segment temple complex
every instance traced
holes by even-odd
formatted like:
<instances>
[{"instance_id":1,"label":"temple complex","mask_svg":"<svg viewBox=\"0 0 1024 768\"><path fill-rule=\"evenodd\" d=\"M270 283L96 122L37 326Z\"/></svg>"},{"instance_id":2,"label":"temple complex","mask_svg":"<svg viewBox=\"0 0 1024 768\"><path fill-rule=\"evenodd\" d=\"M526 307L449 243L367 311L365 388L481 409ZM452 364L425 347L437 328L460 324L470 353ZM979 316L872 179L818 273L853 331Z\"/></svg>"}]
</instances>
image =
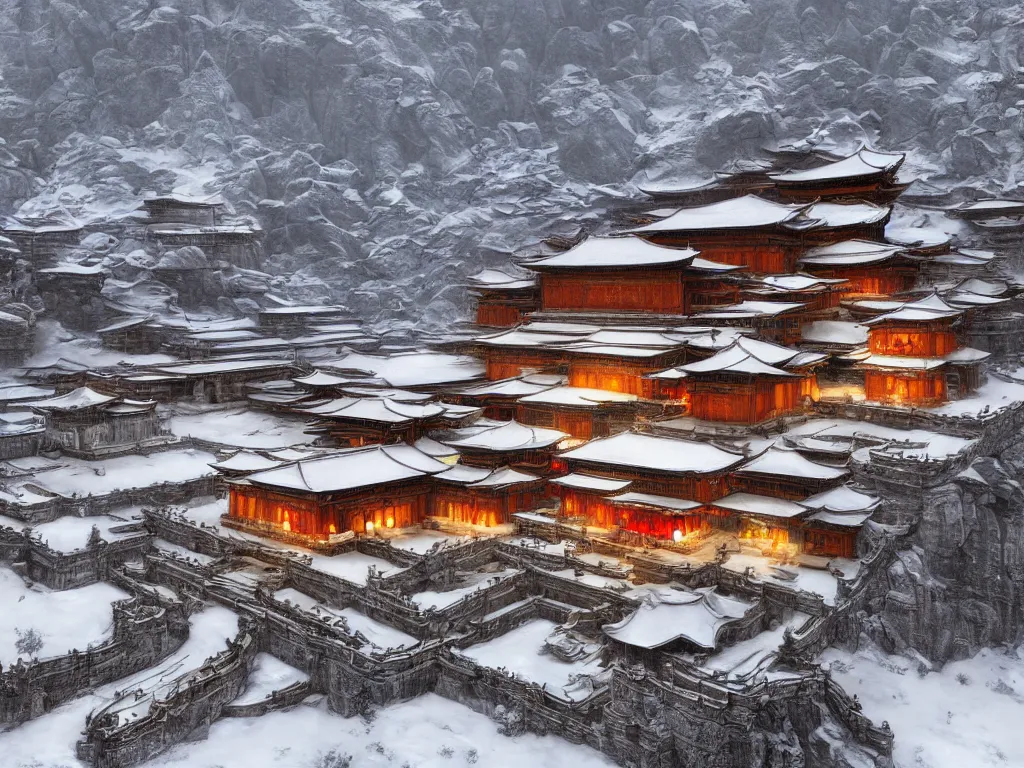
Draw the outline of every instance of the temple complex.
<instances>
[{"instance_id":1,"label":"temple complex","mask_svg":"<svg viewBox=\"0 0 1024 768\"><path fill-rule=\"evenodd\" d=\"M224 716L248 716L315 700L348 717L428 692L495 718L503 734L555 734L602 751L622 766L791 764L834 764L828 745L841 742L871 768L892 768L893 730L876 721L820 666L823 650L868 632L874 642L908 645L941 590L922 587L923 562L957 560L955 540L977 537L1002 573L1010 559L981 518L1001 520L1020 489L1006 469L1024 423L1023 306L1005 245L985 227L1000 214L1024 216L1024 204L959 203L947 210L957 236L922 224L925 209L904 203L903 155L864 148L845 157L779 154L726 169L699 187L664 184L581 217L589 230L553 237L465 278L474 320L434 336L402 327L369 330L345 306L288 302L266 291L232 317L166 312L161 305L108 317L96 332L113 366L60 357L33 360L0 388L0 558L54 592L109 581L132 596L117 608L110 644L0 671L0 724L39 717L83 691L104 691L76 749L80 760L96 767L143 763ZM230 212L221 200L164 195L147 197L136 220L155 258L191 246L245 271L259 254L254 230L234 244ZM152 683L100 687L169 657L187 638L190 614L214 602L238 614L239 630L222 653ZM13 249L30 249L49 296L79 283L112 310L120 282L92 264L53 267L45 253L71 235L29 230L7 227ZM944 659L1005 639L972 603L969 617L951 617ZM297 678L255 703L241 700L258 654L288 662ZM970 530L954 513L959 503L975 517ZM158 634L135 649L131 632ZM204 296L179 294L174 299L203 306Z\"/></svg>"}]
</instances>

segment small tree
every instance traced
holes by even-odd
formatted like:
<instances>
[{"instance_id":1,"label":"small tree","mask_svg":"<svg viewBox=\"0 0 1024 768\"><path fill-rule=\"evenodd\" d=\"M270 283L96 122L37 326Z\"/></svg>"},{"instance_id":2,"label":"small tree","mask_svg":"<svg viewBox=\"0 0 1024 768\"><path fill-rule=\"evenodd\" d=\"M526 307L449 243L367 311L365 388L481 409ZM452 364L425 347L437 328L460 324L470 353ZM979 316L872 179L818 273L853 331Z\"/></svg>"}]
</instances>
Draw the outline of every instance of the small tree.
<instances>
[{"instance_id":1,"label":"small tree","mask_svg":"<svg viewBox=\"0 0 1024 768\"><path fill-rule=\"evenodd\" d=\"M24 630L16 627L15 631L17 638L15 645L16 652L29 658L37 656L44 643L41 634L35 628L31 628Z\"/></svg>"}]
</instances>

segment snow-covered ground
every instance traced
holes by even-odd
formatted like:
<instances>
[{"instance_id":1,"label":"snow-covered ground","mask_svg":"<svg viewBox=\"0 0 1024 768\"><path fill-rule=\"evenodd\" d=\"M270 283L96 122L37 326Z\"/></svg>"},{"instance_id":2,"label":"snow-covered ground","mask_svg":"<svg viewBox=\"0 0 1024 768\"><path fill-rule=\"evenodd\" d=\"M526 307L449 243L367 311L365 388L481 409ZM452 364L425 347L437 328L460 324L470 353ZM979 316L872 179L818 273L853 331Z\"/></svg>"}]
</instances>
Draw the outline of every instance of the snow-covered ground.
<instances>
[{"instance_id":1,"label":"snow-covered ground","mask_svg":"<svg viewBox=\"0 0 1024 768\"><path fill-rule=\"evenodd\" d=\"M139 767L178 766L182 768L332 768L349 764L354 768L464 768L513 768L520 765L535 768L610 768L615 764L595 750L549 736L541 737L529 734L510 739L499 734L495 722L458 704L430 694L377 711L371 722L360 718L344 719L319 707L303 706L257 718L223 719L212 726L207 740L180 745L162 756Z\"/></svg>"},{"instance_id":2,"label":"snow-covered ground","mask_svg":"<svg viewBox=\"0 0 1024 768\"><path fill-rule=\"evenodd\" d=\"M71 590L52 591L40 585L29 588L20 577L8 568L0 566L0 664L8 665L21 656L27 659L28 655L17 652L18 630L25 632L34 628L39 634L43 644L36 656L42 658L63 655L73 649L85 650L90 643L99 644L110 636L113 628L111 603L130 597L127 593L107 583L98 583Z\"/></svg>"},{"instance_id":3,"label":"snow-covered ground","mask_svg":"<svg viewBox=\"0 0 1024 768\"><path fill-rule=\"evenodd\" d=\"M921 673L918 662L902 657L885 655L873 647L852 653L829 648L819 660L831 668L833 676L852 695L858 695L865 714L877 723L888 721L895 734L895 761L902 768L1010 768L1024 765L1024 740L1021 729L1024 718L1024 648L1008 651L985 649L972 659L947 664L941 671Z\"/></svg>"},{"instance_id":4,"label":"snow-covered ground","mask_svg":"<svg viewBox=\"0 0 1024 768\"><path fill-rule=\"evenodd\" d=\"M43 319L37 323L35 345L38 352L29 357L24 364L28 367L40 367L50 365L61 359L93 368L116 365L122 361L138 365L155 365L173 362L177 359L165 354L131 354L104 348L95 339L85 339L68 332L56 321Z\"/></svg>"},{"instance_id":5,"label":"snow-covered ground","mask_svg":"<svg viewBox=\"0 0 1024 768\"><path fill-rule=\"evenodd\" d=\"M91 534L93 527L97 528L101 537L106 541L111 542L130 537L144 535L137 532L115 532L111 529L131 524L133 520L110 516L101 516L79 517L65 516L53 521L34 526L33 531L49 548L59 552L71 552L85 547Z\"/></svg>"},{"instance_id":6,"label":"snow-covered ground","mask_svg":"<svg viewBox=\"0 0 1024 768\"><path fill-rule=\"evenodd\" d=\"M395 628L371 618L351 607L341 609L330 607L299 591L289 587L275 592L275 599L282 601L287 601L300 608L322 615L341 617L345 619L350 630L361 633L369 642L373 650L401 649L418 644L417 639Z\"/></svg>"},{"instance_id":7,"label":"snow-covered ground","mask_svg":"<svg viewBox=\"0 0 1024 768\"><path fill-rule=\"evenodd\" d=\"M309 554L312 559L311 568L337 577L358 585L366 585L368 570L371 566L381 575L393 575L399 573L405 569L381 558L372 556L353 550L338 555L330 556L315 554Z\"/></svg>"},{"instance_id":8,"label":"snow-covered ground","mask_svg":"<svg viewBox=\"0 0 1024 768\"><path fill-rule=\"evenodd\" d=\"M264 653L258 653L248 679L245 691L232 702L238 705L259 703L268 697L275 691L279 691L295 683L308 680L308 675L271 655Z\"/></svg>"},{"instance_id":9,"label":"snow-covered ground","mask_svg":"<svg viewBox=\"0 0 1024 768\"><path fill-rule=\"evenodd\" d=\"M222 445L261 450L269 450L313 443L314 437L305 433L306 425L304 421L284 418L267 412L251 410L241 406L229 408L206 408L179 404L165 412L169 417L167 425L173 434L182 437L188 436Z\"/></svg>"},{"instance_id":10,"label":"snow-covered ground","mask_svg":"<svg viewBox=\"0 0 1024 768\"><path fill-rule=\"evenodd\" d=\"M186 643L163 664L101 687L94 692L69 701L43 716L0 734L0 766L14 768L87 768L75 755L75 742L80 739L86 716L95 709L112 701L117 691L138 687L149 689L199 666L209 657L226 649L225 638L237 636L237 615L221 606L210 606L190 618L191 633ZM236 751L236 761L232 765L241 768L251 768L251 763Z\"/></svg>"},{"instance_id":11,"label":"snow-covered ground","mask_svg":"<svg viewBox=\"0 0 1024 768\"><path fill-rule=\"evenodd\" d=\"M98 461L87 461L64 456L50 468L38 472L28 481L53 493L65 496L103 495L113 491L147 487L166 482L182 482L216 474L209 464L217 459L212 453L191 449L178 449L145 455L132 455Z\"/></svg>"},{"instance_id":12,"label":"snow-covered ground","mask_svg":"<svg viewBox=\"0 0 1024 768\"><path fill-rule=\"evenodd\" d=\"M472 593L491 586L498 581L508 578L519 572L514 569L503 569L494 572L467 574L462 578L466 582L463 586L442 592L432 591L426 591L413 594L410 599L422 609L427 609L431 608L442 609L454 604Z\"/></svg>"},{"instance_id":13,"label":"snow-covered ground","mask_svg":"<svg viewBox=\"0 0 1024 768\"><path fill-rule=\"evenodd\" d=\"M449 546L465 541L467 537L429 530L414 530L414 532L397 535L390 537L391 544L396 548L411 552L415 554L424 554L439 543Z\"/></svg>"},{"instance_id":14,"label":"snow-covered ground","mask_svg":"<svg viewBox=\"0 0 1024 768\"><path fill-rule=\"evenodd\" d=\"M563 699L580 700L589 695L589 690L572 687L569 680L575 675L597 675L602 671L597 660L593 659L571 662L565 662L548 653L543 653L545 641L557 627L555 623L545 619L534 619L505 634L486 642L466 648L458 653L485 667L503 668L525 680L545 686L550 693Z\"/></svg>"},{"instance_id":15,"label":"snow-covered ground","mask_svg":"<svg viewBox=\"0 0 1024 768\"><path fill-rule=\"evenodd\" d=\"M781 565L768 558L746 553L730 554L723 566L727 569L742 574L748 567L753 568L753 577L759 581L769 581L779 585L821 595L826 605L834 605L838 586L837 578L825 570L798 565ZM849 575L855 572L855 562L838 559L834 563Z\"/></svg>"}]
</instances>

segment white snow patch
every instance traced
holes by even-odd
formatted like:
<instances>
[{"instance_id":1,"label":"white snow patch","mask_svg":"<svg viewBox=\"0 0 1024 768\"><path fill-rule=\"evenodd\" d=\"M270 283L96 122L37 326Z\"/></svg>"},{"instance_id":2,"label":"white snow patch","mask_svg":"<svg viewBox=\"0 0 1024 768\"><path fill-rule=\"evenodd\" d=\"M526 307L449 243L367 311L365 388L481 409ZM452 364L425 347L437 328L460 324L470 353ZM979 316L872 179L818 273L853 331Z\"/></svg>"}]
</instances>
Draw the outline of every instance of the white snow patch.
<instances>
[{"instance_id":1,"label":"white snow patch","mask_svg":"<svg viewBox=\"0 0 1024 768\"><path fill-rule=\"evenodd\" d=\"M491 640L459 651L464 656L483 666L493 668L503 668L528 681L545 686L550 693L560 698L576 701L585 698L590 693L586 690L569 689L570 678L579 674L596 675L602 671L596 659L573 662L565 662L550 654L542 652L546 640L559 625L544 619L534 619L507 633Z\"/></svg>"},{"instance_id":2,"label":"white snow patch","mask_svg":"<svg viewBox=\"0 0 1024 768\"><path fill-rule=\"evenodd\" d=\"M37 658L47 658L63 655L75 648L83 651L91 644L99 644L110 637L113 629L111 603L130 597L127 593L109 584L101 582L71 590L53 591L38 584L30 587L14 572L6 568L0 568L0 642L0 662L6 667L20 656L27 660L27 654L19 654L16 649L17 629L24 631L36 629L44 643Z\"/></svg>"},{"instance_id":3,"label":"white snow patch","mask_svg":"<svg viewBox=\"0 0 1024 768\"><path fill-rule=\"evenodd\" d=\"M309 679L307 674L267 653L259 653L256 657L253 668L250 673L245 691L231 703L238 705L252 704L261 702L267 698L275 691L279 691L297 682L303 682Z\"/></svg>"},{"instance_id":4,"label":"white snow patch","mask_svg":"<svg viewBox=\"0 0 1024 768\"><path fill-rule=\"evenodd\" d=\"M827 649L819 660L830 667L834 678L848 693L857 695L863 707L863 713L877 724L887 720L895 733L894 758L898 765L938 768L1001 768L1024 765L1024 741L1021 737L1021 723L1024 719L1024 648L1008 651L985 649L972 659L949 663L940 671L920 675L916 661L888 655L871 646L853 653L832 649Z\"/></svg>"}]
</instances>

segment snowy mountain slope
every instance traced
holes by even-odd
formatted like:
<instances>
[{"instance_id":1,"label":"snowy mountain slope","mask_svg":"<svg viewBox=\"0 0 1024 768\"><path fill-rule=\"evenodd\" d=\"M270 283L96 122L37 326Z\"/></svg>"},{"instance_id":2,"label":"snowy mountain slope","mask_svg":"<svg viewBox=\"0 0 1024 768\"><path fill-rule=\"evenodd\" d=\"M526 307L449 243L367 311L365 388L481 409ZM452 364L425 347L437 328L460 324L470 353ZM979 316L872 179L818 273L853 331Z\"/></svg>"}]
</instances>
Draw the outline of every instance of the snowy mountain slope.
<instances>
[{"instance_id":1,"label":"snowy mountain slope","mask_svg":"<svg viewBox=\"0 0 1024 768\"><path fill-rule=\"evenodd\" d=\"M731 160L756 155L765 143L805 139L819 146L850 150L862 142L912 151L908 169L946 186L967 182L991 192L1013 193L1022 146L1018 52L1024 6L995 1L810 3L805 0L621 0L615 3L592 0L280 0L172 0L163 5L132 0L2 0L0 18L0 213L39 213L62 208L87 222L124 215L145 190L223 191L241 213L254 213L268 233L269 264L308 298L331 294L368 316L389 314L443 324L464 314L467 304L458 284L466 273L552 231L601 224L591 212L610 186L648 178L697 178Z\"/></svg>"}]
</instances>

